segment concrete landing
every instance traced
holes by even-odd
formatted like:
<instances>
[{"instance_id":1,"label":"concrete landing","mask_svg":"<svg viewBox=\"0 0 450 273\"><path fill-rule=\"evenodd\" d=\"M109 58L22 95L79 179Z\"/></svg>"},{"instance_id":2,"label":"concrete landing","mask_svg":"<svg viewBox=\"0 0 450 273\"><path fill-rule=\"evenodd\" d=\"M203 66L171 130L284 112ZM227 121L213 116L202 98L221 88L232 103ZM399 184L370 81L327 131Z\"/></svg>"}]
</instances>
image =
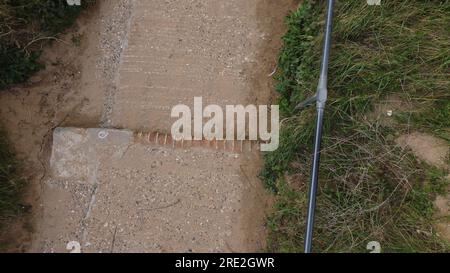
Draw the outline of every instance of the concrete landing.
<instances>
[{"instance_id":1,"label":"concrete landing","mask_svg":"<svg viewBox=\"0 0 450 273\"><path fill-rule=\"evenodd\" d=\"M236 153L217 151L200 147L191 147L187 150L140 143L131 131L94 129L58 128L55 132L50 166L52 177L46 181L43 200L43 219L35 251L52 252L67 252L66 245L71 241L80 242L82 252L208 252L257 251L264 247L265 233L264 223L253 219L264 219L264 193L257 178L257 170L251 167L259 160L257 153Z\"/></svg>"}]
</instances>

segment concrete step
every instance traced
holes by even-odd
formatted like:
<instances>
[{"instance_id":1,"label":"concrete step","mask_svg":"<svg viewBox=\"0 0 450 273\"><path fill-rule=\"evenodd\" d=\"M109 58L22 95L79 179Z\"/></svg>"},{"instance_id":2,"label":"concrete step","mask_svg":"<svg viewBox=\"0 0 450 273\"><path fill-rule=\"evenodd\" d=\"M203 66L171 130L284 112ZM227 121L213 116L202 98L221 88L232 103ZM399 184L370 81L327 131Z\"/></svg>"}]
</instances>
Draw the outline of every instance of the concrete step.
<instances>
[{"instance_id":1,"label":"concrete step","mask_svg":"<svg viewBox=\"0 0 450 273\"><path fill-rule=\"evenodd\" d=\"M53 252L65 252L68 243L74 241L80 243L82 252L209 252L258 251L264 246L265 231L264 223L254 219L263 219L266 203L265 193L257 176L257 167L260 159L257 150L230 151L196 145L183 146L177 145L167 145L170 141L166 136L138 133L126 130L84 129L78 128L57 128L54 133L50 168L52 175L44 184L43 213L40 229L42 233L36 246L36 251ZM247 234L249 230L258 231Z\"/></svg>"}]
</instances>

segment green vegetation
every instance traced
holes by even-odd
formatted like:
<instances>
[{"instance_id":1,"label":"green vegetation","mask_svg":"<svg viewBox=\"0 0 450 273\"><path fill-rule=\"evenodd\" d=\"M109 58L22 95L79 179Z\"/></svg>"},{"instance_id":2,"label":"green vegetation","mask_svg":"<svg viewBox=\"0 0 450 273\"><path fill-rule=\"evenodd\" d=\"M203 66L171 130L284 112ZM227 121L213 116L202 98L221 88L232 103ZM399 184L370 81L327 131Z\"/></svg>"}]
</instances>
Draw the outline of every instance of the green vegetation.
<instances>
[{"instance_id":1,"label":"green vegetation","mask_svg":"<svg viewBox=\"0 0 450 273\"><path fill-rule=\"evenodd\" d=\"M66 0L0 0L0 89L3 89L11 85L24 82L35 72L43 67L37 61L42 47L45 43L54 39L62 31L66 28L72 25L76 18L83 9L94 2L94 0L82 1L82 6L69 6Z\"/></svg>"},{"instance_id":2,"label":"green vegetation","mask_svg":"<svg viewBox=\"0 0 450 273\"><path fill-rule=\"evenodd\" d=\"M17 216L21 211L22 213L24 207L20 204L21 198L21 194L24 182L17 174L18 169L18 165L14 158L14 156L9 149L4 131L0 131L0 229L5 220L11 217Z\"/></svg>"},{"instance_id":3,"label":"green vegetation","mask_svg":"<svg viewBox=\"0 0 450 273\"><path fill-rule=\"evenodd\" d=\"M413 129L433 134L449 141L450 101L449 69L450 61L450 1L410 1L402 0L382 1L382 6L368 6L365 1L350 0L337 2L333 48L330 63L329 101L326 112L315 237L315 252L367 252L366 246L369 241L380 241L385 252L433 252L450 251L449 245L440 239L433 228L434 218L433 198L449 184L444 177L449 172L426 165L395 143L396 137ZM315 115L314 108L294 114L294 106L315 92L319 74L325 6L322 1L305 0L301 7L287 18L288 29L279 61L277 80L281 112L284 116L280 148L275 152L266 155L266 165L262 175L268 186L279 195L275 212L269 220L270 229L269 250L281 252L301 252L303 248L307 195L310 173L311 152ZM394 95L414 104L414 110L396 111L392 122L384 122L373 114L376 104Z\"/></svg>"},{"instance_id":4,"label":"green vegetation","mask_svg":"<svg viewBox=\"0 0 450 273\"><path fill-rule=\"evenodd\" d=\"M410 123L415 129L420 130L426 131L436 135L450 142L450 101L447 99L441 99L434 101L433 105L427 110L417 113L401 113L396 117L399 122L406 124Z\"/></svg>"}]
</instances>

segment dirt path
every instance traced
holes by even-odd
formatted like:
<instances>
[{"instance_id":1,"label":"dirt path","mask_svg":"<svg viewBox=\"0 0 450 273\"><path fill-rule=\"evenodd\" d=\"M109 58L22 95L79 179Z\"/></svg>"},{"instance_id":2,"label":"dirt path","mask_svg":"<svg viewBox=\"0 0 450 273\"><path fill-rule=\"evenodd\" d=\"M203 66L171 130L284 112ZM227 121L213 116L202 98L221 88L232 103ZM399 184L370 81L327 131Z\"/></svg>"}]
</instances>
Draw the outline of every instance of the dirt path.
<instances>
[{"instance_id":1,"label":"dirt path","mask_svg":"<svg viewBox=\"0 0 450 273\"><path fill-rule=\"evenodd\" d=\"M30 86L20 87L0 94L1 116L20 155L25 159L30 180L35 181L29 202L35 206L35 232L30 246L25 238L19 248L30 251L64 252L69 241L81 242L83 251L90 252L254 251L264 248L266 195L257 176L261 164L259 154L254 152L234 153L203 148L175 149L153 143L143 143L131 132L140 130L167 132L172 122L168 117L172 106L180 103L192 105L194 96L203 96L205 104L267 104L271 98L272 82L269 75L274 69L283 31L284 16L297 1L248 0L212 1L198 0L176 1L103 1L80 21L75 33L82 36L81 47L74 50L66 45L57 45L43 56L50 68L38 75ZM53 132L56 127L105 128L123 128L131 131L92 129L59 129ZM105 132L109 135L101 142L98 135Z\"/></svg>"}]
</instances>

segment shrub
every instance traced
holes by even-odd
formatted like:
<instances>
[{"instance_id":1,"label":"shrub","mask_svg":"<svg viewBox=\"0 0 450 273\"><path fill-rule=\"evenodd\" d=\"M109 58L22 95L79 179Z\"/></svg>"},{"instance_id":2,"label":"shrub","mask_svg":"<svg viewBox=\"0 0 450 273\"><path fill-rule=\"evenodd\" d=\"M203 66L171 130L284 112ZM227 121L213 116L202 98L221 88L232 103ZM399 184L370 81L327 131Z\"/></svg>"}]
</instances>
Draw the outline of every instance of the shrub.
<instances>
[{"instance_id":1,"label":"shrub","mask_svg":"<svg viewBox=\"0 0 450 273\"><path fill-rule=\"evenodd\" d=\"M35 72L44 67L38 63L38 58L43 44L49 41L48 37L56 36L62 31L73 24L76 18L83 9L94 3L94 0L82 1L82 6L69 6L65 0L1 0L0 7L0 89L3 89L11 85L24 82Z\"/></svg>"}]
</instances>

